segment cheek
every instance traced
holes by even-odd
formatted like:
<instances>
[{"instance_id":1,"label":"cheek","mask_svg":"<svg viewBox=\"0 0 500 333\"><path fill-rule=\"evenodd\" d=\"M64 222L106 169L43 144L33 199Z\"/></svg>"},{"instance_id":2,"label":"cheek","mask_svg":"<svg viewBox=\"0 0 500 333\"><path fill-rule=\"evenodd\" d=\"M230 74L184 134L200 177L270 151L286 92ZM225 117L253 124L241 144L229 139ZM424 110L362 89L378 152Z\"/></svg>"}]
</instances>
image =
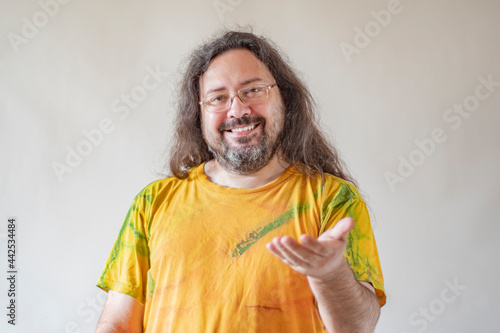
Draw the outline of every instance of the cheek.
<instances>
[{"instance_id":1,"label":"cheek","mask_svg":"<svg viewBox=\"0 0 500 333\"><path fill-rule=\"evenodd\" d=\"M201 123L202 131L205 132L213 133L214 132L218 132L218 128L221 123L223 122L223 117L220 116L222 115L214 114L203 114L202 112L201 117Z\"/></svg>"}]
</instances>

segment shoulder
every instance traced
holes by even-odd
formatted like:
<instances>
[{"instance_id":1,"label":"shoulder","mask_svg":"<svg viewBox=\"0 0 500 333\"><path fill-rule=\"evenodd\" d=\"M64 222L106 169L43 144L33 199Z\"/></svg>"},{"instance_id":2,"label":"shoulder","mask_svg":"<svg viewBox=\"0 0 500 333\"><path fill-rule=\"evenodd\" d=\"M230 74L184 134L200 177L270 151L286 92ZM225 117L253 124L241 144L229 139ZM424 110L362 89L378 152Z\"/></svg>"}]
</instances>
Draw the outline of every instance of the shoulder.
<instances>
[{"instance_id":1,"label":"shoulder","mask_svg":"<svg viewBox=\"0 0 500 333\"><path fill-rule=\"evenodd\" d=\"M345 202L351 200L363 200L361 195L357 188L353 184L348 181L328 173L324 173L323 179L320 174L316 173L309 175L293 167L288 170L293 174L293 179L299 183L306 184L312 188L314 192L328 199L335 198L335 200Z\"/></svg>"},{"instance_id":2,"label":"shoulder","mask_svg":"<svg viewBox=\"0 0 500 333\"><path fill-rule=\"evenodd\" d=\"M183 189L193 183L196 177L195 172L196 174L195 168L193 168L187 172L187 177L182 179L172 176L165 178L153 181L147 185L139 192L135 198L135 201L142 201L146 203L153 204L160 196L163 200L169 195L179 190L179 189Z\"/></svg>"},{"instance_id":3,"label":"shoulder","mask_svg":"<svg viewBox=\"0 0 500 333\"><path fill-rule=\"evenodd\" d=\"M326 173L325 172L323 180L318 174L314 177L308 177L315 183L315 187L318 194L318 198L325 210L337 210L344 206L349 206L353 204L358 205L358 204L365 205L365 203L357 187L348 181L333 175Z\"/></svg>"},{"instance_id":4,"label":"shoulder","mask_svg":"<svg viewBox=\"0 0 500 333\"><path fill-rule=\"evenodd\" d=\"M325 174L324 191L334 194L335 198L342 201L357 200L363 201L361 195L356 187L350 182L330 174Z\"/></svg>"}]
</instances>

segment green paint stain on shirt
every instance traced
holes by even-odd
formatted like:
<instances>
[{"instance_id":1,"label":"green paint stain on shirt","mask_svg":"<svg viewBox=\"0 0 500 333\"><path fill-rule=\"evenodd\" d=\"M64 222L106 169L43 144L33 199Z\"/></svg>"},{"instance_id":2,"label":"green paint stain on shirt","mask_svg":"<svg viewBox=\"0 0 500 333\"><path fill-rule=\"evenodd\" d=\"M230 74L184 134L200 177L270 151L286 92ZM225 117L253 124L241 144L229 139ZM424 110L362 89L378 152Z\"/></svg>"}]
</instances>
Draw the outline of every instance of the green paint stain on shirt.
<instances>
[{"instance_id":1,"label":"green paint stain on shirt","mask_svg":"<svg viewBox=\"0 0 500 333\"><path fill-rule=\"evenodd\" d=\"M263 227L258 228L248 234L250 235L245 239L240 241L232 252L232 257L236 257L243 254L245 252L254 244L261 238L263 237L273 230L278 228L297 215L302 213L310 208L310 204L306 204L302 205L297 205L292 208L281 215L273 221Z\"/></svg>"},{"instance_id":2,"label":"green paint stain on shirt","mask_svg":"<svg viewBox=\"0 0 500 333\"><path fill-rule=\"evenodd\" d=\"M150 272L148 270L148 279L147 283L148 291L148 295L151 299L153 296L156 284L152 277Z\"/></svg>"},{"instance_id":3,"label":"green paint stain on shirt","mask_svg":"<svg viewBox=\"0 0 500 333\"><path fill-rule=\"evenodd\" d=\"M146 237L141 232L137 230L133 222L133 221L137 219L131 217L132 214L137 211L141 211L137 207L137 199L140 197L147 200L144 196L139 195L134 201L126 216L125 221L121 228L114 246L110 254L109 258L102 276L106 276L107 273L114 265L120 254L123 255L123 249L127 249L135 252L140 255L144 257L149 257L149 251ZM132 234L134 239L132 243L124 241L124 234Z\"/></svg>"}]
</instances>

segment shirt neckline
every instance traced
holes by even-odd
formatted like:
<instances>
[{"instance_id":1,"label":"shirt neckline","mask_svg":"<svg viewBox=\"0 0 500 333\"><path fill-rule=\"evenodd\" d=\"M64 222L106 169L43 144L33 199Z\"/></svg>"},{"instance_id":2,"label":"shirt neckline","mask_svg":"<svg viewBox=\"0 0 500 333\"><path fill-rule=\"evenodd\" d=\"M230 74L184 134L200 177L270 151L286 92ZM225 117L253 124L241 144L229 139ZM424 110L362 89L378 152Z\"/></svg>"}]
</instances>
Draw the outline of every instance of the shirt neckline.
<instances>
[{"instance_id":1,"label":"shirt neckline","mask_svg":"<svg viewBox=\"0 0 500 333\"><path fill-rule=\"evenodd\" d=\"M210 191L225 194L238 195L247 194L251 194L266 191L274 187L279 185L288 179L292 174L297 173L296 169L292 165L288 166L279 177L272 181L260 187L256 188L237 188L229 187L213 183L204 172L204 166L206 162L205 162L195 168L195 180L201 184L205 188Z\"/></svg>"}]
</instances>

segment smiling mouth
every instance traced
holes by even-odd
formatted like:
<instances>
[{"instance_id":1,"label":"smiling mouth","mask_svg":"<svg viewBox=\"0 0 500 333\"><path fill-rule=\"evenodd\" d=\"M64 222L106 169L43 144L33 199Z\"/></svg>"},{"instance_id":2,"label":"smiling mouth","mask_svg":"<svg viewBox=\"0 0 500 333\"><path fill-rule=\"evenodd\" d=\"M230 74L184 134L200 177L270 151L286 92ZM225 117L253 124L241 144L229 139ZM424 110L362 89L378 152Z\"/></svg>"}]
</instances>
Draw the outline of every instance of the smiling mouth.
<instances>
[{"instance_id":1,"label":"smiling mouth","mask_svg":"<svg viewBox=\"0 0 500 333\"><path fill-rule=\"evenodd\" d=\"M251 125L244 127L240 128L236 128L227 130L229 132L235 133L239 133L241 132L253 130L257 125Z\"/></svg>"}]
</instances>

